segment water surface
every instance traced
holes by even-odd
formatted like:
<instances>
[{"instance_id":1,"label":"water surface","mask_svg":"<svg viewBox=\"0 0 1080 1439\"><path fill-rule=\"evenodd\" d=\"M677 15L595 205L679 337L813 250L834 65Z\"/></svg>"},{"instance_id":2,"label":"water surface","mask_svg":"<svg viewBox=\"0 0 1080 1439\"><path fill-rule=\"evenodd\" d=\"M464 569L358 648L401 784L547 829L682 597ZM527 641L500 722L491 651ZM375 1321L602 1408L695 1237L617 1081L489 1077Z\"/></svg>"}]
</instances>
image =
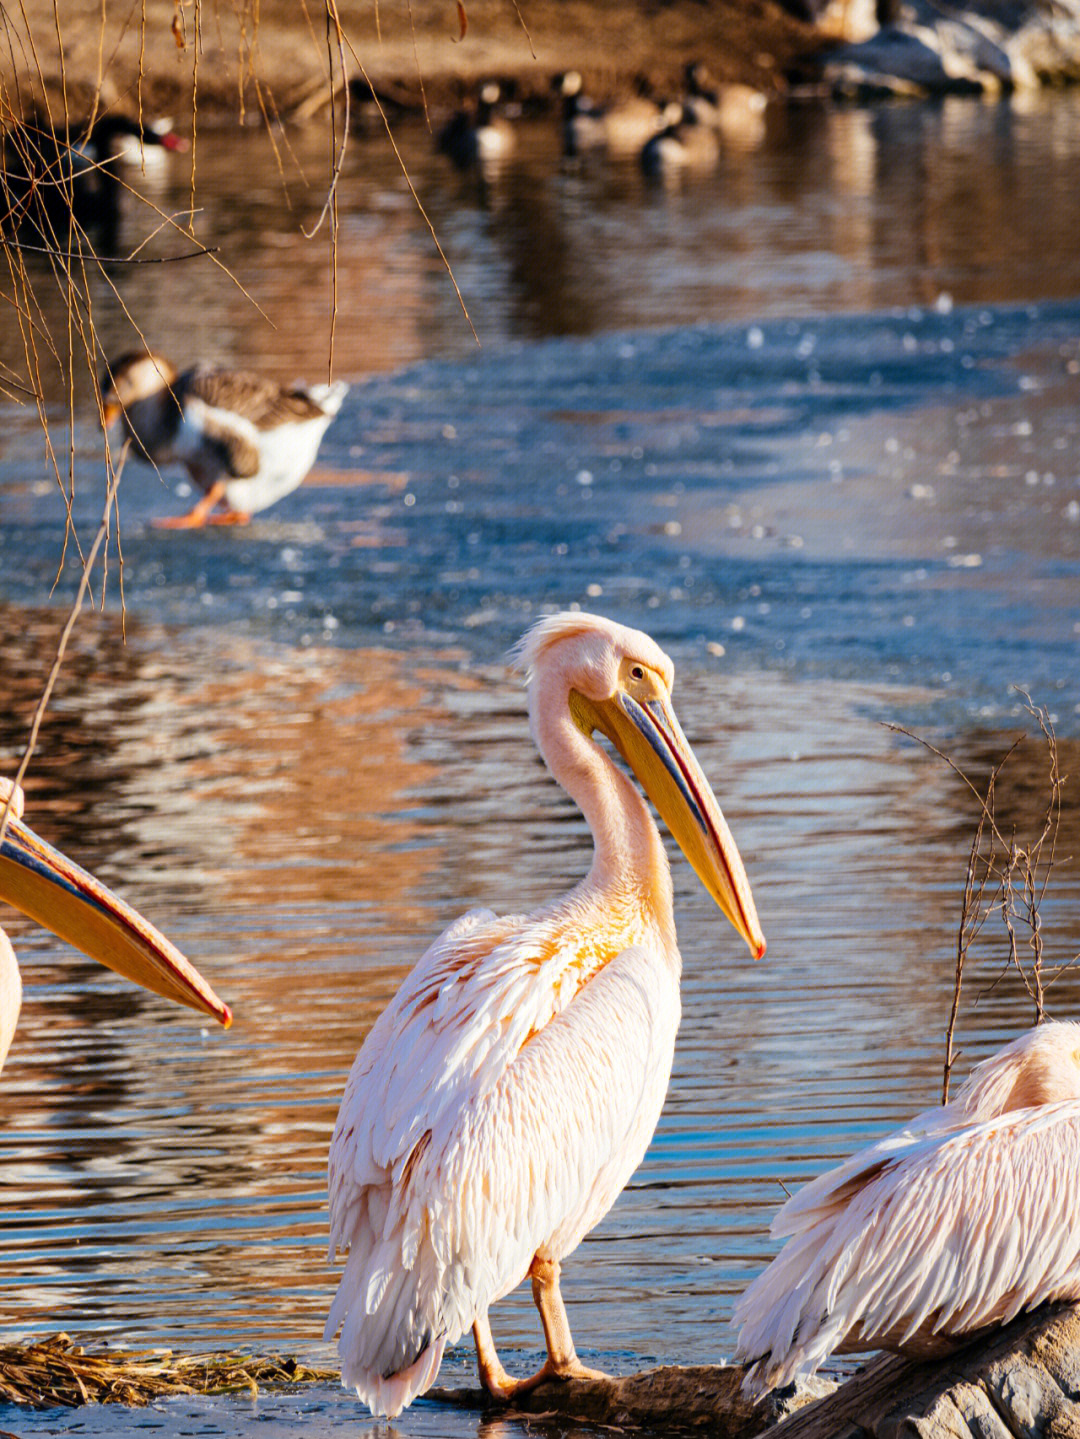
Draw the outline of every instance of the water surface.
<instances>
[{"instance_id":1,"label":"water surface","mask_svg":"<svg viewBox=\"0 0 1080 1439\"><path fill-rule=\"evenodd\" d=\"M149 521L191 502L145 469L126 473L104 607L80 622L27 786L31 822L139 905L202 967L237 1015L227 1035L113 978L16 917L8 924L27 977L23 1018L0 1088L0 1280L12 1333L67 1331L133 1343L287 1349L327 1359L319 1338L337 1273L326 1257L325 1151L344 1077L364 1033L433 935L471 905L523 910L573 882L588 864L588 834L535 756L506 649L548 606L578 604L647 628L677 660L676 705L744 853L770 948L753 966L678 854L673 855L686 1010L667 1105L646 1160L613 1211L565 1266L565 1292L582 1358L622 1372L654 1362L711 1362L730 1352L732 1302L771 1252L767 1222L789 1188L937 1097L973 801L953 772L882 720L915 726L982 778L1019 731L1035 732L1016 685L1053 715L1065 773L1080 760L1080 510L1075 393L1080 368L1074 98L1053 97L1027 110L977 104L777 114L759 149L727 154L717 173L668 191L648 188L632 167L564 167L550 128L536 127L516 166L482 184L449 171L411 130L404 147L484 342L477 350L385 146L357 144L345 172L336 368L355 383L309 483L246 530L165 535ZM123 271L119 288L162 348L315 376L326 363L326 254L297 234L318 201L293 175L288 209L261 141L200 155L200 238L227 246L233 266L279 328L271 335L228 279L206 266ZM74 581L69 568L54 593L63 511L31 419L7 410L0 473L5 559L0 610L5 695L0 755L18 755ZM1 1416L24 1432L119 1432L119 1423L212 1433L365 1431L349 1396L315 1395L169 1406L148 1416ZM961 1070L1028 1024L1031 1008L992 938L969 967ZM1042 914L1054 964L1080 950L1079 810L1067 787L1057 873ZM1046 798L1046 755L1032 739L998 790L1004 822L1037 832ZM100 459L87 387L74 412L75 518L85 543L101 509ZM538 1362L541 1336L522 1292L493 1312L495 1337L518 1372ZM480 1421L419 1404L396 1424L402 1435L487 1433ZM103 294L99 320L109 348L130 343L120 311ZM1068 971L1051 991L1055 1015L1076 1013L1078 979ZM317 175L322 143L297 138L299 157ZM443 1369L450 1383L469 1372L464 1344Z\"/></svg>"}]
</instances>

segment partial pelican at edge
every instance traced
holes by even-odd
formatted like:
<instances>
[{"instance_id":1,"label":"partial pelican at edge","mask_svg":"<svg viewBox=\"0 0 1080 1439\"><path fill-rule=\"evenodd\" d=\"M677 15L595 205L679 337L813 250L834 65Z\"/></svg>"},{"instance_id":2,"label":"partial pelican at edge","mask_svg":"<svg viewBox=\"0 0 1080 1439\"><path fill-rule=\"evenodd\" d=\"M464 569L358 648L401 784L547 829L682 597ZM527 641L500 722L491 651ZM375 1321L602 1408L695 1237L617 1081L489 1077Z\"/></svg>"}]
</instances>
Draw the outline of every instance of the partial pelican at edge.
<instances>
[{"instance_id":1,"label":"partial pelican at edge","mask_svg":"<svg viewBox=\"0 0 1080 1439\"><path fill-rule=\"evenodd\" d=\"M93 958L144 988L209 1015L228 1027L232 1013L185 957L135 910L21 823L24 795L16 787L11 819L0 849L0 898ZM5 934L0 929L0 1064L2 1068L15 1031L21 1002L21 980L15 954ZM0 821L14 785L0 779Z\"/></svg>"},{"instance_id":2,"label":"partial pelican at edge","mask_svg":"<svg viewBox=\"0 0 1080 1439\"><path fill-rule=\"evenodd\" d=\"M1080 1023L1042 1024L978 1066L950 1104L933 1108L811 1182L781 1207L770 1232L789 1241L736 1305L734 1323L741 1325L736 1357L751 1365L743 1388L759 1394L813 1372L831 1354L885 1348L923 1359L947 1353L989 1326L998 1326L1045 1302L1080 1300Z\"/></svg>"},{"instance_id":3,"label":"partial pelican at edge","mask_svg":"<svg viewBox=\"0 0 1080 1439\"><path fill-rule=\"evenodd\" d=\"M766 948L742 862L708 783L680 728L671 705L672 662L648 635L591 615L566 612L539 622L522 641L516 658L527 673L531 732L552 774L582 809L596 845L589 874L567 894L524 916L474 911L457 920L429 949L368 1034L348 1080L329 1154L331 1249L350 1249L325 1331L328 1339L340 1329L342 1377L376 1413L393 1416L434 1383L445 1347L472 1327L483 1387L503 1400L546 1377L591 1376L577 1358L559 1287L560 1263L606 1213L644 1156L664 1103L680 1012L680 956L676 945L669 865L660 835L640 792L593 736L605 734L641 782L703 883L757 958ZM549 1359L533 1378L515 1382L503 1370L492 1341L487 1309L529 1275L544 1331Z\"/></svg>"}]
</instances>

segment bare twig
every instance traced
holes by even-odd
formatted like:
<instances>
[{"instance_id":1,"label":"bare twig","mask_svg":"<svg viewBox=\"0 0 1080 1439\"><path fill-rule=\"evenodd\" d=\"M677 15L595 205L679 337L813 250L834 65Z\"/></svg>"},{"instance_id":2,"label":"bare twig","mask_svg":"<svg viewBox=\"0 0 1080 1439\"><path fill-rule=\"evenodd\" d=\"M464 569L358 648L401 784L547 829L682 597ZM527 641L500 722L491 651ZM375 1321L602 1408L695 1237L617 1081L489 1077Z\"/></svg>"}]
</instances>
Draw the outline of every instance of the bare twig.
<instances>
[{"instance_id":1,"label":"bare twig","mask_svg":"<svg viewBox=\"0 0 1080 1439\"><path fill-rule=\"evenodd\" d=\"M1056 737L1048 712L1020 690L1028 713L1036 720L1047 752L1049 793L1040 828L1030 843L1019 843L1015 833L1004 834L996 814L996 792L1002 771L1025 739L1019 736L992 769L984 794L948 755L902 726L891 724L887 728L913 739L946 764L979 801L979 817L969 854L957 933L953 991L945 1037L942 1102L947 1104L951 1076L957 1057L955 1038L963 988L965 964L989 916L998 914L1006 936L1006 961L990 989L1010 970L1015 971L1034 1007L1035 1024L1043 1022L1046 1010L1045 943L1040 910L1057 857L1057 841L1061 811L1061 791L1066 777L1061 775ZM1064 965L1054 972L1056 980Z\"/></svg>"},{"instance_id":2,"label":"bare twig","mask_svg":"<svg viewBox=\"0 0 1080 1439\"><path fill-rule=\"evenodd\" d=\"M63 662L69 640L82 607L90 582L91 572L100 550L110 534L110 520L130 443L126 441L114 470L108 489L103 514L94 540L87 554L76 595L61 634L53 664L32 718L28 740L14 777L17 786L21 784L30 765L44 716ZM14 789L0 813L0 843L6 833L14 798Z\"/></svg>"}]
</instances>

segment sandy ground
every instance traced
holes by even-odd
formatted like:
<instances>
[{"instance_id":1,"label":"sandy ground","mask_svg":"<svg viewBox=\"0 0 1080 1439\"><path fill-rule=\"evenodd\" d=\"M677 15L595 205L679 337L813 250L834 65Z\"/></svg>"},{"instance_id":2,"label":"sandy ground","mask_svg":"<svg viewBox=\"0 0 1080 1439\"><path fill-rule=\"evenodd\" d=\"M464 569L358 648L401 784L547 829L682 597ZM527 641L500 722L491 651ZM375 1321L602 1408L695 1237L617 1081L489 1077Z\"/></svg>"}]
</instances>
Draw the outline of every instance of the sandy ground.
<instances>
[{"instance_id":1,"label":"sandy ground","mask_svg":"<svg viewBox=\"0 0 1080 1439\"><path fill-rule=\"evenodd\" d=\"M341 24L348 74L366 73L381 91L409 106L450 107L482 76L509 80L520 100L551 102L550 77L568 67L582 71L590 93L604 99L627 93L644 80L658 96L678 93L686 61L704 60L718 81L745 81L768 91L783 90L789 70L814 44L814 31L769 0L463 0L361 0L341 7ZM70 7L57 27L52 0L26 0L17 13L6 9L0 69L4 107L25 112L45 91L54 114L66 88L68 113L77 119L88 112L99 81L104 102L134 111L139 99L150 113L187 111L194 93L205 122L248 120L262 109L288 117L327 89L331 57L340 76L339 51L316 0L223 0L197 8L193 0L146 0L142 6L105 0L104 20L96 6Z\"/></svg>"}]
</instances>

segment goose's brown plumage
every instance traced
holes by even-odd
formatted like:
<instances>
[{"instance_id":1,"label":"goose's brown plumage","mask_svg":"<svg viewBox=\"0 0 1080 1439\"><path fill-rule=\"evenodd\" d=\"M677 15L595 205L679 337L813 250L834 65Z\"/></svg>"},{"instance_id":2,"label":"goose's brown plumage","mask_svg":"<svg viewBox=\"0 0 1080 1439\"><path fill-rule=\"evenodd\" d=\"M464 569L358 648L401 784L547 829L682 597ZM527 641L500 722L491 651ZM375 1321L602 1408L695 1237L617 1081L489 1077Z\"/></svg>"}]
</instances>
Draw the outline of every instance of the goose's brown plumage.
<instances>
[{"instance_id":1,"label":"goose's brown plumage","mask_svg":"<svg viewBox=\"0 0 1080 1439\"><path fill-rule=\"evenodd\" d=\"M131 352L107 366L101 388L105 425L121 420L140 457L157 466L181 462L204 495L186 516L158 522L167 527L190 527L206 523L241 523L298 487L312 467L321 438L342 404L347 385L283 386L265 376L203 364L181 372L164 357L146 352Z\"/></svg>"}]
</instances>

